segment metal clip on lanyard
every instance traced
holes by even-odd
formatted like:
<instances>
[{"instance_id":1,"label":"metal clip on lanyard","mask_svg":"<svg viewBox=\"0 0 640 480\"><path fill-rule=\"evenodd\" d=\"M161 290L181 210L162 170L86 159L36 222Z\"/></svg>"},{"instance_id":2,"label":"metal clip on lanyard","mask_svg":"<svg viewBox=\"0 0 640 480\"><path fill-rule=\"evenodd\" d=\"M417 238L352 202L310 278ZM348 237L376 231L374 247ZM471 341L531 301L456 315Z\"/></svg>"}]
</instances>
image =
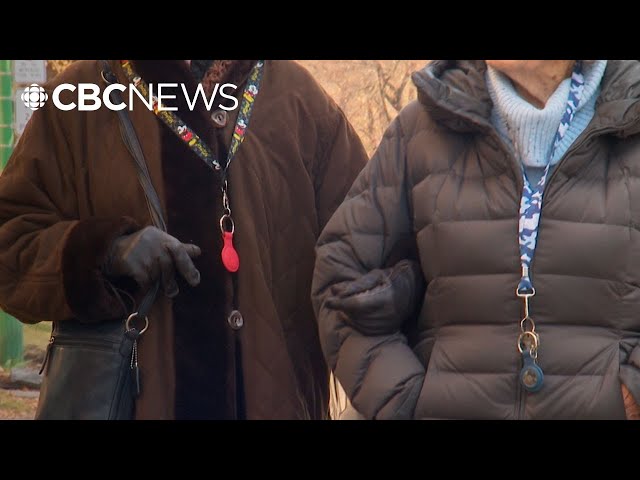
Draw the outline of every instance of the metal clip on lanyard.
<instances>
[{"instance_id":1,"label":"metal clip on lanyard","mask_svg":"<svg viewBox=\"0 0 640 480\"><path fill-rule=\"evenodd\" d=\"M234 273L239 270L239 256L233 244L235 229L229 198L228 169L240 146L244 140L251 116L255 100L258 94L264 67L264 60L259 60L250 73L243 94L228 154L226 163L223 167L213 153L208 145L183 121L172 111L161 110L156 96L151 95L153 108L153 112L210 168L221 175L223 213L219 221L223 242L221 254L222 263L229 272ZM129 80L142 92L145 97L149 99L149 89L147 83L134 71L130 60L122 60L121 65Z\"/></svg>"},{"instance_id":2,"label":"metal clip on lanyard","mask_svg":"<svg viewBox=\"0 0 640 480\"><path fill-rule=\"evenodd\" d=\"M517 288L516 295L524 300L524 316L520 323L520 328L521 332L518 338L518 349L523 358L523 367L519 375L520 381L524 388L533 394L542 388L544 377L543 371L536 363L540 341L539 335L535 330L536 326L534 320L530 317L529 310L529 299L535 295L535 290L533 287L530 292L522 292Z\"/></svg>"},{"instance_id":3,"label":"metal clip on lanyard","mask_svg":"<svg viewBox=\"0 0 640 480\"><path fill-rule=\"evenodd\" d=\"M557 131L546 168L536 187L532 186L523 169L523 191L520 205L519 232L519 240L522 275L516 291L516 296L523 299L524 307L524 316L520 322L520 333L517 340L517 348L522 356L523 366L519 375L519 379L524 389L531 393L539 391L543 387L544 374L537 362L540 339L534 320L530 317L530 299L535 296L536 292L529 275L530 266L535 253L544 192L551 163L557 148L561 142L574 117L581 99L584 86L584 78L582 74L582 65L579 60L575 66L571 78L570 90L566 108Z\"/></svg>"}]
</instances>

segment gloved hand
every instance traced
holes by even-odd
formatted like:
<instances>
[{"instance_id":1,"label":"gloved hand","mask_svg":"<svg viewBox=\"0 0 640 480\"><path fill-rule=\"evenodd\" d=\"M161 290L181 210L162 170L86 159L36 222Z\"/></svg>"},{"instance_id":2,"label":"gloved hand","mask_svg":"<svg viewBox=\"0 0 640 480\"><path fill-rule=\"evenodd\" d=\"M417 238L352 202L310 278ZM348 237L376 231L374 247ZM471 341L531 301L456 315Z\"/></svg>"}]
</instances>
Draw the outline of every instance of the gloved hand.
<instances>
[{"instance_id":1,"label":"gloved hand","mask_svg":"<svg viewBox=\"0 0 640 480\"><path fill-rule=\"evenodd\" d=\"M170 298L175 297L179 291L175 276L177 270L191 286L197 286L200 281L200 274L191 260L201 254L200 248L196 245L182 243L177 239L155 227L149 226L137 232L117 238L114 242L104 268L105 274L112 276L127 276L133 278L142 289L149 289L160 277L165 294Z\"/></svg>"},{"instance_id":2,"label":"gloved hand","mask_svg":"<svg viewBox=\"0 0 640 480\"><path fill-rule=\"evenodd\" d=\"M384 269L376 269L369 272L354 281L333 286L331 290L331 296L327 298L326 303L328 307L345 313L347 322L362 334L367 335L389 335L399 330L403 324L416 309L418 303L422 302L425 289L424 278L420 267L417 262L409 260L402 260L393 267Z\"/></svg>"}]
</instances>

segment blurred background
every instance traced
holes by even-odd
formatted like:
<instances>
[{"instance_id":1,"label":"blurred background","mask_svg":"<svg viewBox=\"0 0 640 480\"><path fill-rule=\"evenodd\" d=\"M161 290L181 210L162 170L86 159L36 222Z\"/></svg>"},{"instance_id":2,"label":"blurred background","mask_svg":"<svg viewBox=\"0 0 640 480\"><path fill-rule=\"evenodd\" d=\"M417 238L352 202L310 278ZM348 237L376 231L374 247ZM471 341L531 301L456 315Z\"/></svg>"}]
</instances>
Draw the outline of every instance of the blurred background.
<instances>
[{"instance_id":1,"label":"blurred background","mask_svg":"<svg viewBox=\"0 0 640 480\"><path fill-rule=\"evenodd\" d=\"M411 73L424 67L428 60L300 60L300 64L306 67L342 109L358 133L369 154L373 153L386 128L404 106L415 98L416 92L411 80ZM32 419L36 409L41 377L38 373L50 335L51 324L47 322L34 325L23 325L0 310L0 419ZM55 76L73 62L72 60L44 60L22 61L0 60L0 170L5 164L32 111L22 107L19 97L23 88L31 83L41 83ZM333 411L342 410L346 405L346 400L339 390L333 394Z\"/></svg>"}]
</instances>

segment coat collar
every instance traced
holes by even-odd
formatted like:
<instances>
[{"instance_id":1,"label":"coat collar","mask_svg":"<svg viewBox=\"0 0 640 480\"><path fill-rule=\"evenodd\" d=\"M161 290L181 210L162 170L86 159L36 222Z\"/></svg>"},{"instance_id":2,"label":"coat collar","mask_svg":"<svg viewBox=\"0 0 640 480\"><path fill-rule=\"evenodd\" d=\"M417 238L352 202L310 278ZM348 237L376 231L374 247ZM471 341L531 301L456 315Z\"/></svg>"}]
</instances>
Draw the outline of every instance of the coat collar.
<instances>
[{"instance_id":1,"label":"coat collar","mask_svg":"<svg viewBox=\"0 0 640 480\"><path fill-rule=\"evenodd\" d=\"M418 99L429 111L435 120L453 130L461 132L481 131L493 128L490 119L492 104L485 82L486 63L481 60L439 60L432 62L422 70L413 74L412 78L418 90ZM601 86L601 92L596 104L595 116L588 129L604 129L622 137L640 133L640 62L635 60L609 60Z\"/></svg>"},{"instance_id":2,"label":"coat collar","mask_svg":"<svg viewBox=\"0 0 640 480\"><path fill-rule=\"evenodd\" d=\"M188 66L184 60L133 60L134 67L143 78L148 82L184 82L189 84L193 89L197 85L192 75ZM250 71L251 67L255 64L256 60L214 60L212 64L203 77L202 83L206 93L210 93L214 83L233 83L237 85L244 83Z\"/></svg>"},{"instance_id":3,"label":"coat collar","mask_svg":"<svg viewBox=\"0 0 640 480\"><path fill-rule=\"evenodd\" d=\"M135 72L143 78L148 84L169 83L184 84L190 98L194 97L198 85L186 63L182 60L133 60L132 65ZM177 107L176 114L200 136L213 150L218 156L224 156L224 152L220 151L215 132L216 127L211 118L212 112L208 111L202 101L197 102L195 108L191 110L184 95L178 94L176 98L163 101L166 106ZM205 91L216 83L232 83L239 87L235 92L238 97L242 94L242 86L246 81L255 61L251 60L215 60L205 75L202 81ZM124 77L123 72L119 74Z\"/></svg>"}]
</instances>

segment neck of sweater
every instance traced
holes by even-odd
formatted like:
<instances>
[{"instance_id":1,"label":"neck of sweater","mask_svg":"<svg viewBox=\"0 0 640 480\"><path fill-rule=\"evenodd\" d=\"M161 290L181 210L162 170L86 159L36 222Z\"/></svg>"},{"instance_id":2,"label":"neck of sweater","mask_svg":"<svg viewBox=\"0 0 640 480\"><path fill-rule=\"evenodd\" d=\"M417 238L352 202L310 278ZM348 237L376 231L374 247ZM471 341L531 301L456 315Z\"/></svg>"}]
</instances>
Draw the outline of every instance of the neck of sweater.
<instances>
[{"instance_id":1,"label":"neck of sweater","mask_svg":"<svg viewBox=\"0 0 640 480\"><path fill-rule=\"evenodd\" d=\"M570 78L563 80L548 100L544 108L537 108L522 98L517 92L509 78L500 72L490 67L487 68L486 81L493 104L491 121L525 167L544 168L549 163L554 166L562 157L568 148L584 130L593 117L601 82L606 66L606 60L598 60L584 65L583 70L585 81L582 97L574 118L552 158L550 156L556 134L567 104L571 82Z\"/></svg>"}]
</instances>

